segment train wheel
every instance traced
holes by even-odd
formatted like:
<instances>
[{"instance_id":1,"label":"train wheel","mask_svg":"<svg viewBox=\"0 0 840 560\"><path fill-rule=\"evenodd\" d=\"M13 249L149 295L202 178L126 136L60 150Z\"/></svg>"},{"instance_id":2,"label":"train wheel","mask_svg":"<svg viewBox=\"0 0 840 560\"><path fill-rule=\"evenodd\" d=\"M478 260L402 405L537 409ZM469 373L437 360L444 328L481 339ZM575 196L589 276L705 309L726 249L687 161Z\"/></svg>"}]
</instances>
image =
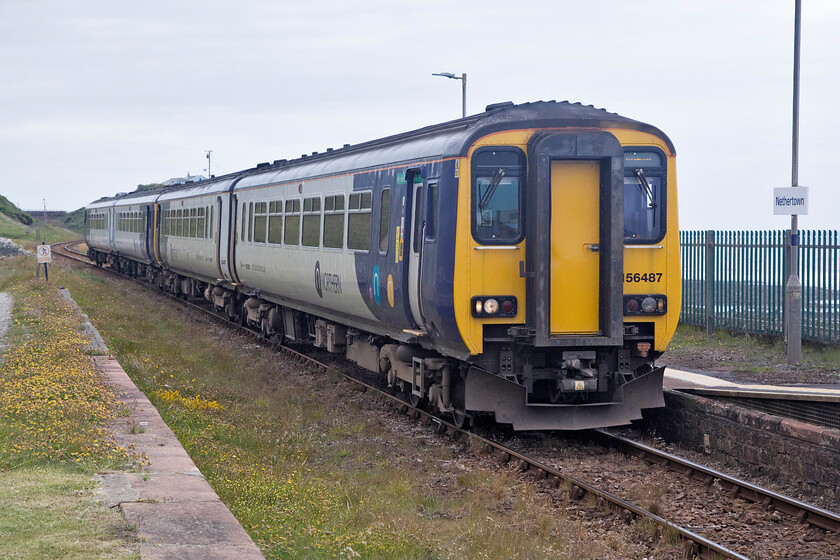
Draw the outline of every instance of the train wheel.
<instances>
[{"instance_id":1,"label":"train wheel","mask_svg":"<svg viewBox=\"0 0 840 560\"><path fill-rule=\"evenodd\" d=\"M412 406L416 408L420 408L426 401L425 397L418 396L413 393L412 388L412 384L409 382L404 382L402 386L404 395Z\"/></svg>"},{"instance_id":2,"label":"train wheel","mask_svg":"<svg viewBox=\"0 0 840 560\"><path fill-rule=\"evenodd\" d=\"M460 429L468 428L472 426L472 416L463 411L455 409L452 414L453 416L453 422L456 427Z\"/></svg>"}]
</instances>

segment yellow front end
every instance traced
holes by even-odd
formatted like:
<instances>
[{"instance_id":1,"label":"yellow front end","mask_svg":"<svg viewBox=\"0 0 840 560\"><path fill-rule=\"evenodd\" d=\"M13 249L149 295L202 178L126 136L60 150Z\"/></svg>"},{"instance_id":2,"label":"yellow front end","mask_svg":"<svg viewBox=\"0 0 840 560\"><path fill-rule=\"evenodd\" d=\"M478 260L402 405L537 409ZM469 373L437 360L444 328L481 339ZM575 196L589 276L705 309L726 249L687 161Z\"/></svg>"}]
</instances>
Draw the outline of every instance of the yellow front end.
<instances>
[{"instance_id":1,"label":"yellow front end","mask_svg":"<svg viewBox=\"0 0 840 560\"><path fill-rule=\"evenodd\" d=\"M476 242L471 223L474 203L471 168L472 156L478 149L498 146L515 147L527 154L529 140L536 130L517 130L488 135L475 143L468 155L460 161L458 225L456 244L454 300L456 318L465 343L473 355L484 352L485 325L524 325L526 321L526 240L504 245L489 245ZM551 229L543 233L551 238L551 284L550 329L552 334L597 335L599 330L599 292L602 288L602 272L598 256L599 234L598 177L601 172L598 162L578 161L552 162L551 180L563 189L553 191ZM652 324L655 336L651 351L664 352L675 331L680 313L681 288L675 158L667 143L653 134L633 130L611 129L610 133L626 148L654 148L663 154L668 164L664 190L665 237L653 243L637 243L630 239L625 240L623 259L623 294L628 295L664 295L666 308L663 315L624 315L624 324ZM514 296L517 302L516 315L504 317L477 317L471 304L477 296Z\"/></svg>"}]
</instances>

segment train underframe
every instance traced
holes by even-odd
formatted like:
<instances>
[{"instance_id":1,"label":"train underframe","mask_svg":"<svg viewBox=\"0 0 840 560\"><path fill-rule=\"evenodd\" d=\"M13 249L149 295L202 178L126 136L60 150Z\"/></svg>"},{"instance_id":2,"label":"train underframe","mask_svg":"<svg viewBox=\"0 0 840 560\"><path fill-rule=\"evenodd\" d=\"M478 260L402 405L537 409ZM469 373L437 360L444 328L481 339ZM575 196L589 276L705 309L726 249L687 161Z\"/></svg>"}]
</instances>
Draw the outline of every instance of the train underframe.
<instances>
[{"instance_id":1,"label":"train underframe","mask_svg":"<svg viewBox=\"0 0 840 560\"><path fill-rule=\"evenodd\" d=\"M450 416L456 425L463 426L482 416L494 416L496 422L511 425L516 430L574 430L623 425L641 418L642 409L664 407L662 391L663 369L655 367L654 362L659 353L652 351L653 332L651 323L626 324L623 347L541 348L499 326L490 327L485 333L485 352L468 361L451 358L423 346L421 341L400 341L386 336L369 333L301 311L282 306L223 285L207 283L147 264L90 249L89 257L100 266L106 264L123 274L144 279L164 290L190 300L205 299L220 313L235 322L258 329L264 338L311 344L344 357L364 368L385 376L388 386L401 393L415 406L424 405Z\"/></svg>"}]
</instances>

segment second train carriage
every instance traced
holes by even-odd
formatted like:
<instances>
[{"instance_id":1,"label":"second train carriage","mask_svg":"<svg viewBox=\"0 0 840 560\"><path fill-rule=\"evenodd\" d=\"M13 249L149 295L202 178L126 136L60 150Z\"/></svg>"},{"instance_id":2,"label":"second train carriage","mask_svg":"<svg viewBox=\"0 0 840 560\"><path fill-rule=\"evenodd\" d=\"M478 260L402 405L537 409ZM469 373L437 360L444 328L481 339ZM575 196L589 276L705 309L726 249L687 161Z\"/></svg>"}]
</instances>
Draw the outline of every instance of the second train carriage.
<instances>
[{"instance_id":1,"label":"second train carriage","mask_svg":"<svg viewBox=\"0 0 840 560\"><path fill-rule=\"evenodd\" d=\"M95 261L142 263L139 269L173 291L207 298L230 315L259 326L266 335L311 341L382 374L416 401L427 400L460 422L483 412L518 429L576 429L624 424L639 417L643 408L662 406L662 370L653 366L675 331L680 305L679 247L677 226L675 152L670 140L657 128L598 109L568 102L491 105L486 113L371 142L290 161L280 161L197 184L148 194L133 201L118 199L89 205L86 235ZM102 243L104 233L116 225L102 220L103 205L143 213L136 204L145 205L147 253Z\"/></svg>"}]
</instances>

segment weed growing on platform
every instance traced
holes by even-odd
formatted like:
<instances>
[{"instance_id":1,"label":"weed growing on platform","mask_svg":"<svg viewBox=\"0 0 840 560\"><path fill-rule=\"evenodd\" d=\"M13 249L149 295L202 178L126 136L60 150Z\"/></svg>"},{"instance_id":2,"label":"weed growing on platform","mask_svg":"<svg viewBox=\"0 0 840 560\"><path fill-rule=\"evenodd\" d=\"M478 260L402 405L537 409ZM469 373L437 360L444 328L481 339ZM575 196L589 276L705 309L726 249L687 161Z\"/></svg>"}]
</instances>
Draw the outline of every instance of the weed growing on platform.
<instances>
[{"instance_id":1,"label":"weed growing on platform","mask_svg":"<svg viewBox=\"0 0 840 560\"><path fill-rule=\"evenodd\" d=\"M115 398L95 370L93 361L86 351L88 341L79 330L79 318L52 286L31 280L12 283L7 289L15 299L13 319L16 334L0 365L0 469L16 468L23 465L53 464L57 463L79 465L81 470L121 464L131 460L132 452L112 442L104 429L106 422L115 416Z\"/></svg>"},{"instance_id":2,"label":"weed growing on platform","mask_svg":"<svg viewBox=\"0 0 840 560\"><path fill-rule=\"evenodd\" d=\"M115 414L115 400L95 370L80 329L80 315L57 294L57 285L33 281L34 260L22 257L0 261L0 291L11 293L14 299L13 321L4 341L5 350L0 358L0 521L0 557L17 559L72 558L76 560L113 559L137 559L139 547L119 513L99 506L95 501L96 484L91 479L92 472L133 461L133 453L114 444L105 430L105 424Z\"/></svg>"}]
</instances>

